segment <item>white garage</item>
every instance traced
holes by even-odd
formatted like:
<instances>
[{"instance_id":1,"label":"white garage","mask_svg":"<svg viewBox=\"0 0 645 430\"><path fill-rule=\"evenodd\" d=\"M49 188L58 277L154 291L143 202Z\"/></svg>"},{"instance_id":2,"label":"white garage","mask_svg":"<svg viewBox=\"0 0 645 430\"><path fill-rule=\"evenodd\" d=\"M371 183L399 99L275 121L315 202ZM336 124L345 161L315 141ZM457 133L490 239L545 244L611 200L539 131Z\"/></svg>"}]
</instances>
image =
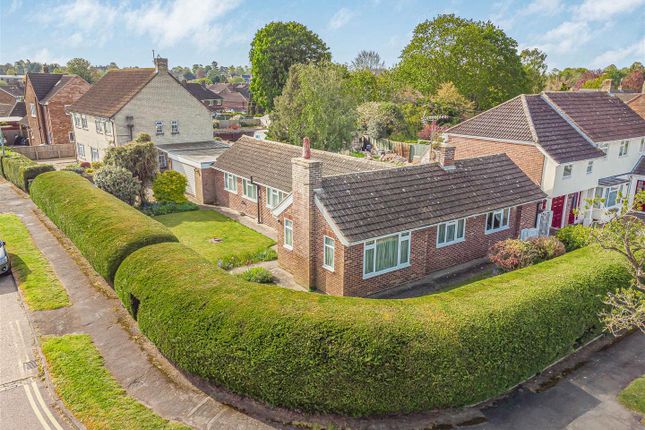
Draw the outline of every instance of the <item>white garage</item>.
<instances>
[{"instance_id":1,"label":"white garage","mask_svg":"<svg viewBox=\"0 0 645 430\"><path fill-rule=\"evenodd\" d=\"M196 196L196 188L195 169L192 165L186 164L177 160L171 159L171 164L170 168L182 174L187 178L187 182L186 193L192 196Z\"/></svg>"}]
</instances>

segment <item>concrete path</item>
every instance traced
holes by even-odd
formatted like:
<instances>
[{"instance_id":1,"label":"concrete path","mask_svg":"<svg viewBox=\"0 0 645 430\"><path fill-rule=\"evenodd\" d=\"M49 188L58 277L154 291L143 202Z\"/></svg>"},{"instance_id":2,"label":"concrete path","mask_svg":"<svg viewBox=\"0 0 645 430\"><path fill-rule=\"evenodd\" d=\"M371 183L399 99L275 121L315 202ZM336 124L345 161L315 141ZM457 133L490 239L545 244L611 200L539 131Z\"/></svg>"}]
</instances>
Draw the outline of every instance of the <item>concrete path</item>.
<instances>
[{"instance_id":1,"label":"concrete path","mask_svg":"<svg viewBox=\"0 0 645 430\"><path fill-rule=\"evenodd\" d=\"M0 276L0 429L28 429L61 430L71 428L57 411L57 399L51 394L48 385L38 377L38 362L36 354L36 338L28 319L19 293L12 276Z\"/></svg>"},{"instance_id":2,"label":"concrete path","mask_svg":"<svg viewBox=\"0 0 645 430\"><path fill-rule=\"evenodd\" d=\"M309 291L296 282L292 274L282 268L276 260L268 261L256 263L245 266L234 268L228 272L234 275L240 274L242 273L250 268L258 267L262 267L271 272L274 278L274 281L277 286L298 291L306 292Z\"/></svg>"},{"instance_id":3,"label":"concrete path","mask_svg":"<svg viewBox=\"0 0 645 430\"><path fill-rule=\"evenodd\" d=\"M496 407L484 412L489 422L468 429L505 430L519 429L528 430L566 429L571 430L642 430L643 426L639 422L639 417L619 404L616 399L617 394L632 381L645 373L645 335L639 331L607 349L594 354L589 362L549 389L538 393L522 390L501 402Z\"/></svg>"},{"instance_id":4,"label":"concrete path","mask_svg":"<svg viewBox=\"0 0 645 430\"><path fill-rule=\"evenodd\" d=\"M33 312L33 319L39 334L86 333L90 335L105 360L106 367L130 394L164 418L180 421L198 429L270 429L271 427L230 407L219 402L199 390L171 365L141 333L122 306L113 291L87 264L77 253L74 247L68 244L66 249L34 212L35 206L25 195L19 193L8 184L0 179L0 212L12 212L18 214L26 224L37 246L49 260L71 298L72 306L51 311Z\"/></svg>"}]
</instances>

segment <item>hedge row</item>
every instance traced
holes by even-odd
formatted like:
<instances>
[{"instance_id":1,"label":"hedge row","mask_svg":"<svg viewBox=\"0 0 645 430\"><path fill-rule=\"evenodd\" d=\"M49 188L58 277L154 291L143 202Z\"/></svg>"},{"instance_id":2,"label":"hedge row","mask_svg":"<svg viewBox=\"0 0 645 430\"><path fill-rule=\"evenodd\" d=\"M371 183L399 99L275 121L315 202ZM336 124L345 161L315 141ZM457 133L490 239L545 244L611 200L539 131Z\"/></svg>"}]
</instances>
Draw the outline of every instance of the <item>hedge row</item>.
<instances>
[{"instance_id":1,"label":"hedge row","mask_svg":"<svg viewBox=\"0 0 645 430\"><path fill-rule=\"evenodd\" d=\"M145 246L162 242L176 242L177 238L164 226L124 203L115 197L96 188L87 180L75 173L61 171L45 173L38 176L31 185L31 197L38 207L72 240L98 273L110 282L112 282L117 269L123 260L134 251Z\"/></svg>"},{"instance_id":2,"label":"hedge row","mask_svg":"<svg viewBox=\"0 0 645 430\"><path fill-rule=\"evenodd\" d=\"M20 154L13 152L7 152L4 157L0 155L0 172L3 177L24 191L28 191L29 187L29 182L42 173L55 170L53 166L48 164L39 164Z\"/></svg>"},{"instance_id":3,"label":"hedge row","mask_svg":"<svg viewBox=\"0 0 645 430\"><path fill-rule=\"evenodd\" d=\"M602 330L597 316L606 292L630 284L629 274L619 258L591 246L543 263L431 296L402 300L382 300L334 297L256 285L228 274L179 243L160 243L133 251L120 265L114 283L118 295L146 334L164 355L186 371L209 379L231 390L276 405L312 412L330 412L359 416L376 414L403 413L470 404L498 395L567 354ZM150 224L133 209L85 183L76 175L47 174L39 176L33 187L34 199L96 264L113 253L92 254L90 249L110 246L110 241L95 239L104 236L105 225L129 237Z\"/></svg>"},{"instance_id":4,"label":"hedge row","mask_svg":"<svg viewBox=\"0 0 645 430\"><path fill-rule=\"evenodd\" d=\"M186 371L209 379L236 392L258 398L273 404L313 412L333 412L360 416L374 414L403 413L470 404L495 396L537 373L602 330L597 317L605 292L628 284L630 277L621 262L590 247L553 260L440 294L410 300L376 300L333 297L254 285L229 276L181 244L161 244L141 249L127 258L118 270L114 286L123 302L137 320L141 329L169 359Z\"/></svg>"}]
</instances>

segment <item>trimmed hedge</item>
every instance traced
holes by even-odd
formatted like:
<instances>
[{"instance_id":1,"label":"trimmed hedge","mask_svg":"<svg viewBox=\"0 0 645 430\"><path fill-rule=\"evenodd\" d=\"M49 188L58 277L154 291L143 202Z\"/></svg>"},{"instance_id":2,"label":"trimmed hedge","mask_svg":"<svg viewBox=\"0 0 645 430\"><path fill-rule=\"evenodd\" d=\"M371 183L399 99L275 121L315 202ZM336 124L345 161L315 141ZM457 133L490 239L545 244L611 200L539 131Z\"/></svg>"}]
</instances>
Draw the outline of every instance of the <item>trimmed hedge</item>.
<instances>
[{"instance_id":1,"label":"trimmed hedge","mask_svg":"<svg viewBox=\"0 0 645 430\"><path fill-rule=\"evenodd\" d=\"M629 284L631 278L619 258L592 246L537 265L438 294L406 300L377 300L325 296L257 285L228 275L183 245L167 243L142 248L128 257L119 268L114 282L117 293L142 330L166 357L188 372L205 377L236 392L277 405L312 412L331 412L359 416L375 414L404 413L471 404L497 395L537 373L601 331L602 326L597 317L606 292Z\"/></svg>"},{"instance_id":2,"label":"trimmed hedge","mask_svg":"<svg viewBox=\"0 0 645 430\"><path fill-rule=\"evenodd\" d=\"M162 242L176 242L177 238L166 227L129 206L115 197L96 188L87 180L72 172L59 171L45 173L38 176L31 185L31 196L36 205L71 239L99 274L112 283L117 269L123 260L134 251L145 246Z\"/></svg>"},{"instance_id":3,"label":"trimmed hedge","mask_svg":"<svg viewBox=\"0 0 645 430\"><path fill-rule=\"evenodd\" d=\"M48 164L39 164L20 154L13 152L7 152L5 156L0 156L0 172L3 177L24 191L28 192L29 188L29 182L42 173L55 170L53 166Z\"/></svg>"}]
</instances>

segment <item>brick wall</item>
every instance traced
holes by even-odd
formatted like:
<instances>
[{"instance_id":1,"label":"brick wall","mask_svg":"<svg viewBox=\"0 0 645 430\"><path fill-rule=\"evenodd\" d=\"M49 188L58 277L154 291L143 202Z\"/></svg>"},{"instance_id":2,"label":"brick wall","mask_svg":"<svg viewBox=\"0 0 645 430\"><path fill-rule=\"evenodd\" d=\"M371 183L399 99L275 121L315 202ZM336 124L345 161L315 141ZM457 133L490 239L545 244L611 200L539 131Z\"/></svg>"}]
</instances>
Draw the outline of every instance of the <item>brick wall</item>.
<instances>
[{"instance_id":1,"label":"brick wall","mask_svg":"<svg viewBox=\"0 0 645 430\"><path fill-rule=\"evenodd\" d=\"M645 119L645 95L641 94L641 95L632 100L628 103L628 106L638 114L644 119Z\"/></svg>"},{"instance_id":2,"label":"brick wall","mask_svg":"<svg viewBox=\"0 0 645 430\"><path fill-rule=\"evenodd\" d=\"M30 80L27 79L25 90L25 101L26 113L29 130L29 145L39 145L47 143L45 139L46 134L44 116L41 106L39 104L32 86ZM35 106L36 117L32 117L31 104Z\"/></svg>"},{"instance_id":3,"label":"brick wall","mask_svg":"<svg viewBox=\"0 0 645 430\"><path fill-rule=\"evenodd\" d=\"M52 137L52 144L70 144L69 133L73 131L73 122L70 114L66 113L65 107L71 105L83 95L91 86L79 76L75 76L51 98L45 108L47 123L47 127Z\"/></svg>"},{"instance_id":4,"label":"brick wall","mask_svg":"<svg viewBox=\"0 0 645 430\"><path fill-rule=\"evenodd\" d=\"M455 158L460 159L477 157L496 154L504 153L508 155L532 181L539 185L541 184L544 165L544 156L536 146L529 145L510 143L449 135L448 139L448 143L456 148Z\"/></svg>"},{"instance_id":5,"label":"brick wall","mask_svg":"<svg viewBox=\"0 0 645 430\"><path fill-rule=\"evenodd\" d=\"M13 105L16 101L16 97L12 95L5 91L0 90L0 104L6 104Z\"/></svg>"}]
</instances>

